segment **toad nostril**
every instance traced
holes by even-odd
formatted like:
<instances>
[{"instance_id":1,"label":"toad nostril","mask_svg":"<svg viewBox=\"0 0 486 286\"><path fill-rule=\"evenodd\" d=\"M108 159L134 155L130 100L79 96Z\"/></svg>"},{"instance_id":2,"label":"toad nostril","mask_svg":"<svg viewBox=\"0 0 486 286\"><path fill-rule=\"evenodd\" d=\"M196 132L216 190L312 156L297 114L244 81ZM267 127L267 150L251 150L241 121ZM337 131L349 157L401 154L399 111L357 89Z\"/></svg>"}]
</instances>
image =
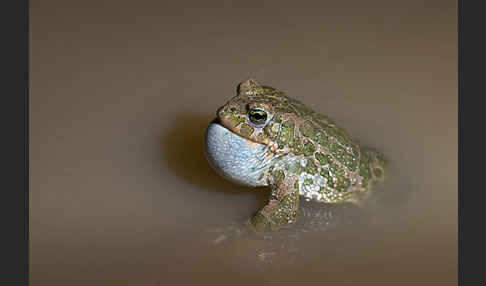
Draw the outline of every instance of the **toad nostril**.
<instances>
[{"instance_id":1,"label":"toad nostril","mask_svg":"<svg viewBox=\"0 0 486 286\"><path fill-rule=\"evenodd\" d=\"M223 105L222 107L218 108L216 112L216 116L218 116L219 117L223 111L224 107Z\"/></svg>"}]
</instances>

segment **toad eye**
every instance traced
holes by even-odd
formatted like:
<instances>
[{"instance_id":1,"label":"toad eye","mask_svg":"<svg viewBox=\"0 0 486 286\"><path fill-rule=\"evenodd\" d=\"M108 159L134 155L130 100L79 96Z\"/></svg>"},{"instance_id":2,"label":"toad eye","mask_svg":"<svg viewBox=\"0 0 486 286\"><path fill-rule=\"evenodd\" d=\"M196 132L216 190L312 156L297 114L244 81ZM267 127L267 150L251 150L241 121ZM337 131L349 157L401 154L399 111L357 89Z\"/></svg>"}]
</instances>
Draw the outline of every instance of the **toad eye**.
<instances>
[{"instance_id":1,"label":"toad eye","mask_svg":"<svg viewBox=\"0 0 486 286\"><path fill-rule=\"evenodd\" d=\"M264 110L260 109L250 109L248 113L249 118L251 122L257 125L261 125L266 123L267 118L267 114Z\"/></svg>"}]
</instances>

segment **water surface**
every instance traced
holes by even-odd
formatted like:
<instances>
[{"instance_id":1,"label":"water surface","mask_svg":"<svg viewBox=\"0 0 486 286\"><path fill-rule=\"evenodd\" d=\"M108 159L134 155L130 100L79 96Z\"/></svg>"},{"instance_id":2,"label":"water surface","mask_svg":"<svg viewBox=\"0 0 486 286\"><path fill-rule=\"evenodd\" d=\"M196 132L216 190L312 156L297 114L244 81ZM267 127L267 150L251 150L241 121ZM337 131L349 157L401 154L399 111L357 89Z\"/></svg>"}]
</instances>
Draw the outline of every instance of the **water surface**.
<instances>
[{"instance_id":1,"label":"water surface","mask_svg":"<svg viewBox=\"0 0 486 286\"><path fill-rule=\"evenodd\" d=\"M309 283L323 285L457 285L457 112L456 1L318 1L306 3L291 1L102 1L66 1L49 0L31 2L31 97L30 101L31 231L31 285L289 285ZM385 186L377 191L371 204L362 209L347 205L337 206L303 203L304 218L294 228L267 236L239 234L233 227L247 218L266 202L267 191L236 186L219 177L207 164L203 151L203 135L217 108L234 95L237 83L251 76L265 84L277 87L337 121L364 144L382 151L392 163Z\"/></svg>"}]
</instances>

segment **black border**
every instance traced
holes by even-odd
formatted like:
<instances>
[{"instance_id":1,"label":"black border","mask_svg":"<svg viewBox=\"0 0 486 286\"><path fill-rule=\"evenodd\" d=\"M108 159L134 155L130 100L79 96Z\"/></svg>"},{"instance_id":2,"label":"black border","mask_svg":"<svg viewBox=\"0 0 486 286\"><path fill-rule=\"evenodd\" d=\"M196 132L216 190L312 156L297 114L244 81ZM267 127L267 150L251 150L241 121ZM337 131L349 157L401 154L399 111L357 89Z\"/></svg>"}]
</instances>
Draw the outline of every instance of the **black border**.
<instances>
[{"instance_id":1,"label":"black border","mask_svg":"<svg viewBox=\"0 0 486 286\"><path fill-rule=\"evenodd\" d=\"M458 142L459 148L458 160L459 164L458 181L458 279L459 285L484 285L484 258L486 254L486 238L484 234L485 202L482 198L486 191L484 186L485 172L484 163L486 159L483 150L485 149L486 143L483 138L484 132L484 123L485 105L481 103L485 95L485 72L486 62L484 38L484 9L481 1L467 1L458 0L458 101L459 125Z\"/></svg>"},{"instance_id":2,"label":"black border","mask_svg":"<svg viewBox=\"0 0 486 286\"><path fill-rule=\"evenodd\" d=\"M28 73L29 53L29 11L28 0L5 0L0 2L0 21L2 61L1 60L2 78L2 109L0 113L2 132L1 140L2 146L2 162L4 166L2 174L2 194L1 221L3 222L1 230L2 246L2 285L29 285L29 167L28 163L29 153L28 139L29 135L29 113L28 90L29 77Z\"/></svg>"}]
</instances>

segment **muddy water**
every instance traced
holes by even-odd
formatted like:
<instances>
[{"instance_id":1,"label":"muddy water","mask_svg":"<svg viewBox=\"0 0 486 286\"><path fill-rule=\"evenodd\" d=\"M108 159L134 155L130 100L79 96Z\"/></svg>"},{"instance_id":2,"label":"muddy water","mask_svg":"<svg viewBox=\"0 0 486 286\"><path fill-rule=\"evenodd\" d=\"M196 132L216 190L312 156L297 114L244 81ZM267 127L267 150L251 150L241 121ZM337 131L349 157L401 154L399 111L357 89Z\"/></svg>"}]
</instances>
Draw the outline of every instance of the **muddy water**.
<instances>
[{"instance_id":1,"label":"muddy water","mask_svg":"<svg viewBox=\"0 0 486 286\"><path fill-rule=\"evenodd\" d=\"M292 1L136 1L50 1L31 2L31 139L30 143L31 187L31 283L37 285L288 285L309 283L324 285L457 285L457 106L456 1L316 1L308 4ZM392 164L385 185L377 189L370 204L363 208L302 203L303 218L294 228L270 235L260 236L238 231L238 225L265 203L267 191L235 186L221 178L210 168L204 157L202 140L205 129L220 105L234 95L236 84L249 76L281 89L334 119L362 142L385 153Z\"/></svg>"}]
</instances>

